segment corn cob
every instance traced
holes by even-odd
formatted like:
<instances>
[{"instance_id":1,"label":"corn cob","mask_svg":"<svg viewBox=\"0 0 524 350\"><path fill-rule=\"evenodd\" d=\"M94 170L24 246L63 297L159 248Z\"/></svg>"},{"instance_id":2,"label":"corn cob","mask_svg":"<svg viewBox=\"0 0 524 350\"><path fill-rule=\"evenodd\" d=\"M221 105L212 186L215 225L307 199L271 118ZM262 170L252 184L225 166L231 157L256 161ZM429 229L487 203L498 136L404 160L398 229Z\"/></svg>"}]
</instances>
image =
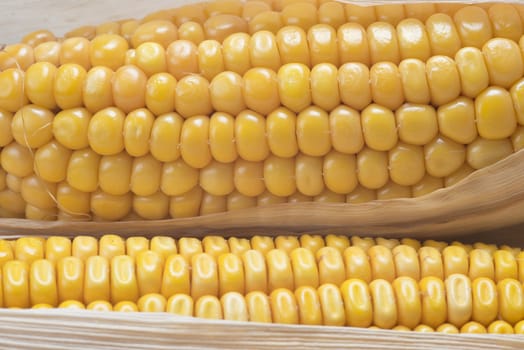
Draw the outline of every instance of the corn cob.
<instances>
[{"instance_id":1,"label":"corn cob","mask_svg":"<svg viewBox=\"0 0 524 350\"><path fill-rule=\"evenodd\" d=\"M254 236L251 240L207 235L202 241L195 238L154 237L150 240L143 237L130 237L125 240L115 235L105 235L100 240L87 236L79 236L72 240L64 237L52 237L48 238L26 237L13 241L0 241L0 268L4 269L4 287L10 289L10 276L20 276L21 271L26 274L25 282L30 284L27 275L37 281L44 281L51 294L56 296L55 303L68 300L87 302L102 300L115 302L136 300L147 293L160 293L167 298L176 293L189 294L195 299L206 294L220 296L228 292L247 293L257 291L268 293L280 288L292 290L307 286L316 288L325 284L342 285L345 280L358 279L367 284L379 279L391 283L400 278L409 278L416 282L426 279L445 280L454 275L460 275L473 281L472 289L496 294L495 285L505 280L524 281L524 272L519 249L479 244L468 246L455 242L450 245L440 242L419 242L411 240L363 239L353 236L351 240L344 236L279 236L274 239L266 236ZM27 293L21 293L22 305L32 304Z\"/></svg>"},{"instance_id":2,"label":"corn cob","mask_svg":"<svg viewBox=\"0 0 524 350\"><path fill-rule=\"evenodd\" d=\"M432 331L451 333L522 333L524 322L524 290L522 286L521 256L520 249L481 243L470 245L432 241L421 242L410 239L363 238L331 235L323 236L306 234L301 236L254 236L250 239L231 237L207 236L201 240L187 237L175 239L170 237L131 237L124 239L115 235L105 235L98 239L87 236L78 236L72 240L65 237L23 237L16 240L0 240L2 308L69 308L105 311L132 311L165 312L202 318L295 324L367 327L399 330ZM416 272L417 259L425 274Z\"/></svg>"},{"instance_id":3,"label":"corn cob","mask_svg":"<svg viewBox=\"0 0 524 350\"><path fill-rule=\"evenodd\" d=\"M524 71L521 50L522 23L520 6L496 4L487 6L391 5L365 8L329 2L249 2L225 1L156 13L140 21L109 22L94 29L83 28L62 42L46 30L27 35L22 43L6 47L0 57L0 123L5 126L0 136L0 215L6 217L24 217L32 219L100 220L162 219L202 215L284 202L310 201L347 203L420 196L450 185L522 148L521 84ZM184 25L188 36L201 39L194 43L179 32ZM439 37L436 28L447 28Z\"/></svg>"}]
</instances>

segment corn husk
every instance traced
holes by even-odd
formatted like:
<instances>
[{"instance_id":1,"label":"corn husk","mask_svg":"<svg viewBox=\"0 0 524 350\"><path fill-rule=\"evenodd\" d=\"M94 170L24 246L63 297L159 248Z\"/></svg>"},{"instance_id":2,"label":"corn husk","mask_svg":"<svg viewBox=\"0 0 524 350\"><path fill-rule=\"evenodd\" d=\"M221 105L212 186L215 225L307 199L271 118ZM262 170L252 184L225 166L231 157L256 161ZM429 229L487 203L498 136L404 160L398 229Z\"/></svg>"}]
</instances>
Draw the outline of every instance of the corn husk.
<instances>
[{"instance_id":1,"label":"corn husk","mask_svg":"<svg viewBox=\"0 0 524 350\"><path fill-rule=\"evenodd\" d=\"M0 346L4 349L30 350L45 349L62 350L79 349L130 350L149 349L154 350L191 349L231 349L254 350L295 349L309 350L326 349L373 349L390 350L394 349L415 350L424 347L430 349L443 349L482 350L497 349L504 350L524 348L524 337L517 335L473 335L465 334L455 335L439 333L423 333L338 327L300 326L201 320L157 313L130 313L104 312L60 309L62 310L0 310Z\"/></svg>"}]
</instances>

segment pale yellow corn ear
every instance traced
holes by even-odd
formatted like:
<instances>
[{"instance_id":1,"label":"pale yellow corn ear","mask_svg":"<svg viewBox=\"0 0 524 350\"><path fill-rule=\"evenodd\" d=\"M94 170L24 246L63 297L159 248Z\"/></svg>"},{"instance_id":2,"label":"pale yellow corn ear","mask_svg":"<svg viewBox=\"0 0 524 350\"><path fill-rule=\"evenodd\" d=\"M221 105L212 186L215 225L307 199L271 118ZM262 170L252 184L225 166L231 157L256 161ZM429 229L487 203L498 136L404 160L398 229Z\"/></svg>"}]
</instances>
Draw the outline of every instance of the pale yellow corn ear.
<instances>
[{"instance_id":1,"label":"pale yellow corn ear","mask_svg":"<svg viewBox=\"0 0 524 350\"><path fill-rule=\"evenodd\" d=\"M388 329L403 331L432 331L450 333L520 333L524 315L524 290L520 279L519 250L506 246L478 243L470 245L457 242L418 241L336 235L269 236L255 235L249 239L211 235L201 238L158 236L148 238L141 236L125 238L109 233L97 239L84 236L69 238L54 236L46 238L28 236L13 240L0 240L3 256L2 279L0 285L3 307L18 308L82 308L95 311L146 312L166 312L178 315L237 321L311 325L342 326ZM50 255L38 259L39 254Z\"/></svg>"},{"instance_id":2,"label":"pale yellow corn ear","mask_svg":"<svg viewBox=\"0 0 524 350\"><path fill-rule=\"evenodd\" d=\"M521 4L459 5L452 10L432 4L402 4L365 6L332 2L288 1L240 3L220 0L156 12L140 20L113 21L71 30L63 41L44 29L28 34L20 43L6 46L0 53L0 167L0 216L41 220L158 220L200 216L281 203L309 202L356 203L422 196L456 184L473 172L498 162L523 148L524 102L524 71ZM101 255L111 258L122 248L107 248L101 245Z\"/></svg>"}]
</instances>

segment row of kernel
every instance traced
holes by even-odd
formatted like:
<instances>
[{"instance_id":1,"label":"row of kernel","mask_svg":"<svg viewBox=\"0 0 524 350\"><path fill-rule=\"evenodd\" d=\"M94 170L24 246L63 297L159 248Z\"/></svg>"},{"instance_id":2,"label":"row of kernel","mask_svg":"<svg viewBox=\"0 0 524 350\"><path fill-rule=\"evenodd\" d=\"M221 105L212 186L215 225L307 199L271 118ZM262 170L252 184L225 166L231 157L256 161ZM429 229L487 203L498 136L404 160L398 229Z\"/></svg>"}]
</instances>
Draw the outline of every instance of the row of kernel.
<instances>
[{"instance_id":1,"label":"row of kernel","mask_svg":"<svg viewBox=\"0 0 524 350\"><path fill-rule=\"evenodd\" d=\"M356 155L346 154L333 150L322 156L312 156L301 153L291 157L280 157L269 153L261 160L245 160L244 156L226 163L211 159L196 158L183 152L175 160L161 161L149 153L135 158L125 152L109 155L102 155L91 149L68 150L54 140L37 149L33 159L31 151L15 142L4 147L1 153L0 190L10 189L16 192L34 192L30 196L41 197L48 191L51 201L58 187L67 184L75 190L87 193L100 189L112 195L124 195L130 191L139 196L148 196L160 191L169 196L182 195L198 185L211 195L224 196L237 190L240 194L255 197L267 190L276 196L287 197L298 191L306 196L318 196L325 190L344 195L350 193L360 185L371 190L378 190L391 181L397 185L420 187L416 192L420 194L429 193L423 187L434 188L449 187L474 171L490 165L508 156L522 148L520 144L523 131L521 127L513 140L515 148L509 139L497 140L477 139L466 147L440 136L424 147L400 143L396 145L388 152L365 148ZM405 170L406 165L410 165L411 173Z\"/></svg>"},{"instance_id":2,"label":"row of kernel","mask_svg":"<svg viewBox=\"0 0 524 350\"><path fill-rule=\"evenodd\" d=\"M270 251L288 266L292 263L281 254L285 253L293 259L304 258L308 253L302 249L312 252L309 258L310 266L316 258L317 273L312 272L320 282L340 283L345 278L360 278L368 282L380 278L390 280L402 276L409 276L417 280L431 276L443 279L454 273L460 273L468 276L472 279L483 277L498 281L508 278L518 279L524 281L522 264L523 260L519 249L509 247L483 244L465 245L455 242L450 245L444 242L427 241L423 243L409 239L397 240L393 239L349 237L332 235L323 236L306 234L299 237L282 235L276 237L258 236L248 239L233 237L227 239L219 236L208 236L201 240L187 237L176 240L170 237L155 237L150 240L143 237L130 237L125 240L115 235L105 235L99 240L93 237L81 236L72 240L64 237L53 237L46 239L31 237L21 238L15 241L0 241L0 264L10 260L16 259L28 262L45 258L55 263L60 259L69 256L77 257L84 261L90 256L99 255L109 259L117 255L126 254L134 258L139 253L150 249L164 257L178 253L188 261L197 253L206 253L216 258L223 254L231 253L240 257L248 250L253 249L266 256ZM296 248L303 248L296 252L294 258L290 255Z\"/></svg>"},{"instance_id":3,"label":"row of kernel","mask_svg":"<svg viewBox=\"0 0 524 350\"><path fill-rule=\"evenodd\" d=\"M241 54L237 50L243 45L247 51L251 47L252 66L265 65L270 64L268 68L277 69L281 60L278 56L277 42L284 60L295 59L299 62L309 63L311 54L311 63L319 62L329 62L336 65L350 60L367 64L388 61L398 64L403 58L418 58L425 60L431 55L446 55L453 57L460 47L469 46L480 48L492 37L507 38L518 42L522 34L521 19L511 5L497 4L492 6L489 17L480 7L466 7L455 13L455 25L450 17L444 14L435 14L427 20L426 27L420 20L412 18L405 19L394 25L381 21L370 24L367 30L360 24L352 22L346 23L341 20L326 24L306 26L307 36L296 21L286 21L275 33L276 37L263 26L252 33L259 37L250 39L242 25L229 25L220 39L211 34L217 31L206 28L206 34L196 35L196 39L177 34L177 29L171 22L164 20L155 20L147 22L136 28L137 21L129 28L136 29L131 40L133 48L137 49L141 43L157 44L161 49L155 47L154 52L168 47L180 37L185 46L195 41L196 46L206 39L206 47L199 51L202 55L208 52L217 52L217 48L226 37L233 33L236 38L229 38L228 46L234 43L230 48L233 56ZM64 44L66 50L63 54L59 41L44 42L34 53L30 46L22 44L8 46L0 56L0 71L12 67L20 66L26 69L32 62L44 60L56 64L68 62L80 63L87 69L96 65L105 65L115 70L124 64L124 56L128 46L125 35L122 37L112 29L94 39L91 46L86 38L68 38ZM53 38L44 31L30 35L26 41L30 43ZM245 59L241 59L242 65L230 63L231 69L242 69L246 64ZM502 17L506 20L511 19L511 25L502 26L498 22ZM215 18L210 20L217 22L216 28L227 19ZM240 46L240 41L247 40L251 42ZM334 14L344 14L344 11L330 11ZM331 38L327 44L323 38L327 36ZM215 53L211 61L219 61ZM289 6L309 6L301 3ZM446 35L441 34L442 28L446 28ZM494 34L489 21L493 21ZM333 2L331 6L343 6ZM176 52L175 47L167 51ZM286 28L287 23L295 26ZM112 51L107 51L107 47L112 47ZM224 53L224 58L231 56ZM197 31L194 27L192 34ZM417 33L416 38L412 34Z\"/></svg>"},{"instance_id":4,"label":"row of kernel","mask_svg":"<svg viewBox=\"0 0 524 350\"><path fill-rule=\"evenodd\" d=\"M251 162L240 159L233 163L221 163L213 161L201 169L192 168L181 159L162 164L149 155L133 159L125 153L102 157L91 150L76 150L70 158L60 159L59 167L36 168L40 171L36 176L32 171L33 164L29 163L28 174L19 177L20 159L8 158L26 154L27 149L13 142L2 151L2 166L14 172L0 171L0 208L19 214L29 211L36 215L40 208L43 214L53 216L57 209L89 218L89 212L106 219L122 219L133 209L142 217L161 219L169 213L172 217L193 216L274 203L305 201L336 202L362 202L376 199L403 198L426 194L444 186L451 186L475 170L468 165L457 164L458 169L449 168L450 172L445 179L422 174L422 178L413 183L412 187L393 182L390 177L398 182L412 180L414 175L388 168L387 155L383 172L368 176L365 169L380 166L380 152L365 150L357 157L331 152L324 158L299 155L296 159L271 156L263 162ZM510 154L504 151L504 142L483 140L472 144L472 150L479 153L472 156L484 166ZM62 175L65 179L51 182L43 180L41 175ZM338 176L338 166L342 166L349 177L341 182ZM284 176L277 170L283 167L289 170ZM143 177L155 180L148 182L140 181ZM186 210L179 211L179 205ZM305 181L312 178L316 181Z\"/></svg>"},{"instance_id":5,"label":"row of kernel","mask_svg":"<svg viewBox=\"0 0 524 350\"><path fill-rule=\"evenodd\" d=\"M112 195L100 190L88 193L75 190L62 194L55 201L49 193L38 192L44 196L46 204L49 199L57 204L51 207L44 207L32 204L37 200L30 199L27 203L22 193L7 189L0 191L0 217L7 218L26 218L35 220L94 221L120 220L125 221L146 219L151 220L157 220L171 218L193 217L201 215L213 214L242 209L260 207L276 204L304 202L339 203L362 203L377 199L407 198L411 197L411 188L390 183L375 191L359 187L346 196L325 190L315 197L306 196L298 191L287 197L278 196L266 191L257 196L247 196L235 191L228 195L218 196L206 193L199 185L181 195L170 197L159 191L149 196L140 196L129 193L122 195ZM32 189L34 193L42 189ZM81 197L71 197L79 193ZM65 186L64 188L71 190L71 187Z\"/></svg>"},{"instance_id":6,"label":"row of kernel","mask_svg":"<svg viewBox=\"0 0 524 350\"><path fill-rule=\"evenodd\" d=\"M201 239L190 237L182 237L177 239L169 236L156 236L150 239L142 236L135 236L124 238L117 235L107 234L97 238L90 236L79 236L72 238L57 236L52 236L47 238L32 236L8 240L0 240L0 266L4 261L15 259L29 262L44 258L55 262L60 258L71 256L79 257L83 260L90 256L99 255L108 258L113 256L126 254L135 257L137 253L148 250L154 251L160 254L165 258L169 255L179 253L189 259L195 253L200 253L204 252L216 257L221 254L228 253L239 255L250 249L258 250L264 255L272 249L279 249L287 252L300 247L305 248L316 254L320 249L325 247L334 248L342 253L350 246L357 247L367 253L370 248L376 245L385 247L391 250L400 245L408 246L418 251L423 247L435 248L440 254L449 246L458 247L468 254L475 249L486 251L491 255L500 249L511 253L516 257L520 252L520 248L515 248L504 245L500 246L478 242L473 244L465 244L458 242L447 243L442 241L427 240L423 242L410 238L396 239L392 238L351 236L330 234L325 235L311 234L267 236L255 235L251 238L229 237L209 235Z\"/></svg>"},{"instance_id":7,"label":"row of kernel","mask_svg":"<svg viewBox=\"0 0 524 350\"><path fill-rule=\"evenodd\" d=\"M395 33L382 34L384 23L373 24L366 30L353 23L345 24L337 30L327 25L317 25L309 29L307 33L294 26L281 28L276 35L266 31L261 31L250 36L244 33L234 33L222 43L215 40L207 40L197 44L184 40L173 42L165 51L159 43L149 42L145 43L133 50L127 51L127 56L122 63L134 63L150 75L168 69L178 79L188 74L200 74L210 80L220 72L227 70L243 75L251 68L257 67L268 68L276 71L285 63L300 63L310 67L323 63L330 63L337 67L345 63L352 62L361 63L369 67L373 64L386 61L398 65L403 59L418 59L425 62L432 56L445 56L462 58L468 53L477 60L481 49L485 55L491 55L501 48L491 42L491 37L480 45L463 45L459 42L451 51L436 48L432 49L427 35L421 35L417 43L402 37L408 34L399 35L398 44ZM399 33L423 30L423 25L413 20L405 20L398 27ZM515 40L497 37L495 43L502 42L507 50L509 45L516 47L520 37ZM390 43L378 42L382 36L396 38ZM387 27L392 31L396 29Z\"/></svg>"},{"instance_id":8,"label":"row of kernel","mask_svg":"<svg viewBox=\"0 0 524 350\"><path fill-rule=\"evenodd\" d=\"M465 146L472 147L479 139L494 143L509 142L517 152L521 147L521 131L524 118L521 110L515 111L513 105L521 103L522 83L510 92L497 87L490 87L474 101L462 97L436 109L429 105L406 104L394 111L373 103L360 112L342 104L329 112L313 105L297 113L285 108L277 108L265 116L250 110L244 110L235 116L222 112L216 112L209 116L195 116L185 119L176 113L168 113L155 117L148 109L138 109L126 114L116 107L108 107L94 114L83 108L74 108L61 111L55 115L51 110L35 105L27 105L14 114L0 109L0 146L5 148L22 146L34 149L54 147L56 153L68 158L71 152L82 150L88 147L101 156L114 156L124 151L131 157L142 157L150 154L160 162L172 162L182 157L186 163L195 168L204 168L212 159L228 164L239 158L252 162L263 161L271 155L284 158L296 157L299 153L314 157L326 156L331 150L347 155L359 154L366 148L379 152L391 151L401 144L416 148L426 147L425 153L432 153L433 144L449 144L447 148L461 151L465 155ZM29 171L13 172L18 176L27 176ZM30 158L39 158L38 154L31 154ZM21 150L15 153L28 153ZM11 172L5 165L4 170ZM428 169L433 176L438 176Z\"/></svg>"},{"instance_id":9,"label":"row of kernel","mask_svg":"<svg viewBox=\"0 0 524 350\"><path fill-rule=\"evenodd\" d=\"M246 303L249 320L244 319L245 314L239 312L238 304L231 302L239 300L235 292L231 292L219 299L212 296L206 296L198 299L196 304L190 296L182 294L175 295L166 300L161 294L148 294L140 298L136 303L125 301L113 305L106 301L94 301L86 305L75 300L70 300L59 303L58 308L81 310L85 309L95 311L138 312L165 312L183 316L191 316L200 318L246 321L269 322L271 318L271 304L269 309L263 304L266 309L266 314L261 314L255 303L261 301L263 296L257 292L246 295ZM471 321L463 325L460 329L449 323L445 323L434 329L429 326L421 324L413 328L414 332L439 332L451 334L465 333L474 334L524 334L524 321L519 321L514 327L504 320L496 320L486 327L479 322ZM33 305L32 309L45 309L54 308L50 304L41 304ZM396 331L407 331L412 330L402 324L391 328ZM381 329L376 326L372 326L368 329ZM269 298L270 303L275 299Z\"/></svg>"},{"instance_id":10,"label":"row of kernel","mask_svg":"<svg viewBox=\"0 0 524 350\"><path fill-rule=\"evenodd\" d=\"M340 285L345 279L358 278L368 283L379 278L392 282L396 277L409 277L418 280L427 277L445 279L454 274L462 274L472 279L485 278L498 282L509 278L523 281L522 254L509 248L490 251L488 247L480 245L468 252L460 245L448 245L441 252L429 244L417 249L410 245L400 244L392 248L387 246L390 242L380 239L366 250L360 245L349 246L349 238L341 236L327 236L325 243L322 237L305 235L300 238L281 236L273 239L256 236L250 240L232 238L228 240L217 236L208 236L201 241L195 238L182 238L177 241L168 237L152 238L150 247L148 240L142 237L133 237L126 240L114 235L104 235L99 242L94 238L81 236L72 241L63 237L52 237L46 240L31 237L18 239L13 246L2 240L0 264L16 259L30 263L45 258L54 264L64 257L72 256L84 261L89 257L98 255L109 260L125 254L133 259L141 253L156 256L158 261L178 253L190 267L196 263L205 263L209 276L213 275L218 290L235 290L242 293L246 289L251 290L255 284L264 290L283 287L294 289L305 285L316 287L320 284L329 283ZM201 270L188 268L183 279L189 281L191 274ZM236 280L233 286L221 285L223 280ZM161 275L165 267L158 264L157 275ZM194 254L206 254L195 263ZM160 277L157 284L160 291ZM184 289L190 288L188 283Z\"/></svg>"},{"instance_id":11,"label":"row of kernel","mask_svg":"<svg viewBox=\"0 0 524 350\"><path fill-rule=\"evenodd\" d=\"M332 151L324 157L312 157L301 154L294 158L280 158L272 155L262 162L251 162L240 159L232 163L223 163L212 161L201 169L192 168L182 159L162 164L150 155L133 159L125 152L112 156L101 156L88 148L73 152L70 157L58 158L55 167L37 167L38 175L33 174L31 153L26 148L13 142L2 150L2 166L11 172L1 172L0 208L19 214L31 212L33 217L56 217L57 209L87 219L91 211L102 219L123 219L133 208L140 217L152 219L156 218L193 216L276 203L307 201L358 203L376 199L401 198L424 195L444 186L450 186L472 173L475 168L461 162L448 164L444 179L423 173L421 178L414 178L417 174L408 173L395 166L389 169L387 153L364 149L357 157ZM481 140L473 143L468 151L468 161L480 168L511 154L513 150L507 140L498 141ZM443 139L433 149L437 156L425 162L426 166L439 161L439 154L448 149ZM402 160L409 149L400 150L398 156ZM52 182L44 181L41 176L51 176ZM339 167L347 176L341 181ZM381 169L384 171L369 173L365 170ZM55 151L51 148L47 155L53 155ZM288 169L283 176L279 169ZM23 159L31 161L28 168ZM26 168L30 173L21 174ZM24 154L28 157L16 158ZM56 179L55 175L65 179ZM393 181L406 183L401 185Z\"/></svg>"},{"instance_id":12,"label":"row of kernel","mask_svg":"<svg viewBox=\"0 0 524 350\"><path fill-rule=\"evenodd\" d=\"M6 112L17 112L31 101L38 105L23 111L30 115L31 109L39 109L32 114L42 114L48 119L53 116L47 109L54 109L58 106L65 109L88 107L75 113L88 120L92 114L114 105L121 111L128 113L146 106L149 119L175 110L184 118L199 115L209 115L215 110L236 116L247 108L263 115L269 115L282 105L294 112L314 110L308 107L314 104L325 113L336 110L343 102L360 120L360 115L354 110L362 110L362 114L380 109L394 118L392 110L397 110L396 114L404 114L416 110L425 115L433 130L428 131L432 138L437 127L435 108L426 104L431 102L438 107L439 117L445 135L463 143L471 142L475 135L475 114L477 114L479 135L488 138L502 138L510 136L518 123L522 123L523 117L522 104L523 87L522 72L512 66L512 72L504 74L501 64L496 70L500 81L493 79L492 83L500 86L490 86L487 70L482 84L472 83L473 79L461 79L453 61L443 64L442 69L424 68L422 61L406 60L406 67L419 68L399 70L392 64L379 63L370 70L359 64L348 63L338 69L328 64L317 65L311 72L305 67L298 64L284 65L277 73L264 68L255 68L247 72L243 78L231 72L222 72L209 83L206 79L196 76L187 76L178 81L167 73L156 74L148 79L135 74L141 71L133 66L125 66L115 73L106 68L98 67L85 74L72 64L61 67L58 72L67 77L76 76L64 85L59 73L56 78L45 66L35 68L40 74L28 72L26 76L27 84L23 82L21 73L15 69L0 73L9 87L5 96L0 96L0 112L4 123L10 122L11 114ZM459 126L445 124L456 114L464 115L461 128L469 132L466 136L457 138L455 129ZM505 111L496 115L505 117L496 127L491 127L494 111ZM443 86L440 80L442 76L449 77L454 76L455 84ZM462 76L475 73L476 78L482 77L470 61L469 67L472 71L463 71ZM435 66L439 66L445 59L437 56ZM458 96L467 89L469 97L476 100ZM444 74L449 67L454 68L454 74ZM418 105L403 106L405 101ZM293 75L294 81L285 78ZM406 71L406 76L397 73ZM1 141L5 145L9 140Z\"/></svg>"},{"instance_id":13,"label":"row of kernel","mask_svg":"<svg viewBox=\"0 0 524 350\"><path fill-rule=\"evenodd\" d=\"M485 278L479 278L472 280L462 274L454 274L443 280L433 277L427 277L418 282L408 277L400 277L391 282L380 279L368 283L358 279L347 279L340 287L329 283L323 284L317 288L305 286L292 290L285 288L277 288L267 294L261 291L254 291L247 294L258 295L259 308L265 310L266 323L268 314L273 322L280 323L366 327L374 326L386 329L402 326L411 329L423 324L436 329L447 322L455 327L460 328L472 321L487 327L496 320L501 320L512 326L518 324L524 317L523 287L521 283L512 279L506 279L497 283ZM27 265L13 261L4 265L3 285L4 289L4 304L8 307L20 307L25 308L42 303L54 306L58 304L58 292L47 286L37 284L32 272L37 269L43 269L42 260L38 260L27 274L34 285L27 281L15 285L11 279L15 277L10 271ZM137 302L140 298L119 290L112 291L104 290L102 294L99 286L94 285L87 289L94 299L84 297L86 304L96 301L110 301L114 304L128 301ZM249 319L243 293L228 291L220 297L226 299L231 296L232 302L228 305L235 305L245 321ZM191 295L192 300L209 297L210 303L208 310L222 310L221 305L210 302L219 300L215 294ZM155 301L160 301L164 306L168 297L161 295L155 295ZM268 308L269 300L276 298L277 308ZM46 292L37 294L30 293L32 289ZM184 300L179 300L187 307L187 296ZM188 295L188 293L175 293L174 295ZM121 288L130 287L121 284ZM12 291L19 292L11 295Z\"/></svg>"},{"instance_id":14,"label":"row of kernel","mask_svg":"<svg viewBox=\"0 0 524 350\"><path fill-rule=\"evenodd\" d=\"M277 305L272 304L280 292L267 296L269 300L269 309L266 303L262 304L266 314L260 311L260 301L266 299L260 292L254 292L245 296L248 319L245 319L245 314L237 311L244 311L242 304L238 307L238 295L232 291L219 299L213 296L205 296L198 299L196 303L189 295L179 294L173 296L168 299L159 294L147 294L141 297L137 302L123 301L113 305L106 301L93 301L87 305L75 300L68 300L59 304L57 308L64 309L125 312L166 312L182 316L212 319L221 319L235 321L246 321L267 322L272 321L271 309ZM458 328L452 324L446 322L435 329L422 323L411 330L417 332L439 332L451 334L465 333L470 334L524 334L524 321L520 321L514 326L503 320L492 321L487 327L476 321L471 321ZM33 305L32 309L52 309L52 305L42 303ZM395 331L409 331L412 329L399 324L391 329ZM381 329L376 326L372 326L368 329ZM276 320L282 321L281 317Z\"/></svg>"},{"instance_id":15,"label":"row of kernel","mask_svg":"<svg viewBox=\"0 0 524 350\"><path fill-rule=\"evenodd\" d=\"M398 66L390 62L376 63L370 68L360 63L346 63L339 68L329 63L318 63L311 69L300 63L287 63L275 70L260 67L247 70L243 76L218 66L211 69L216 73L211 80L199 75L184 75L191 72L191 64L176 59L172 68L164 63L154 69L149 77L136 65L124 65L115 72L109 68L98 66L87 71L77 64L66 64L58 68L49 62L40 62L33 65L25 73L13 68L0 73L0 81L9 87L0 97L0 108L14 113L29 102L51 109L59 108L64 109L86 106L92 112L114 105L126 112L148 106L156 115L176 110L185 118L196 115L209 115L213 110L235 114L248 107L260 114L267 114L282 105L297 112L313 104L330 111L342 102L350 107L361 110L373 102L393 110L398 109L404 102L441 106L451 102L462 95L472 98L489 94L484 90L491 85L497 85L492 89L511 88L518 99L522 83L518 82L524 73L524 66L519 46L510 40L497 38L489 41L481 50L468 47L459 50L454 60L444 56L433 56L425 62L415 59L405 59Z\"/></svg>"},{"instance_id":16,"label":"row of kernel","mask_svg":"<svg viewBox=\"0 0 524 350\"><path fill-rule=\"evenodd\" d=\"M242 76L230 71L222 71L210 81L199 75L188 75L177 81L173 75L164 72L155 74L148 78L142 70L133 65L126 65L114 72L108 68L95 67L88 72L78 65L67 64L58 68L49 63L36 63L24 74L15 68L0 73L0 80L10 87L0 98L0 108L14 112L30 102L51 109L58 107L65 109L86 106L92 113L113 105L127 112L147 106L156 115L176 110L185 118L196 115L209 115L213 110L236 114L247 108L265 115L282 105L296 112L300 111L312 104L329 111L337 107L341 102L360 111L373 102L393 110L399 108L403 103L432 104L438 107L454 101L461 95L471 98L491 95L484 90L492 85L491 89L511 88L518 108L522 85L521 80L524 69L521 52L517 45L503 39L494 39L487 43L484 52L473 48L462 48L455 60L442 56L433 56L426 63L415 59L404 60L399 66L386 62L377 63L369 69L361 63L347 63L338 68L332 64L322 63L315 66L311 70L303 64L291 63L283 65L277 72L267 68L251 68ZM514 62L510 65L502 63L509 61Z\"/></svg>"},{"instance_id":17,"label":"row of kernel","mask_svg":"<svg viewBox=\"0 0 524 350\"><path fill-rule=\"evenodd\" d=\"M328 158L353 167L362 181L366 179L366 163L382 165L383 183L390 175L400 185L412 185L421 180L426 171L433 177L447 177L459 169L466 160L470 166L476 169L487 166L522 148L522 126L517 127L517 119L511 103L511 96L501 88L490 88L484 97L477 99L475 104L470 100L461 98L435 111L431 106L405 105L394 113L383 107L373 104L360 113L343 105L328 113L316 107L310 107L298 114L282 108L275 110L265 118L257 113L247 110L234 117L224 113L216 113L211 116L196 116L185 120L175 113L165 114L155 119L148 110L140 109L126 115L117 108L107 108L93 115L84 109L73 109L60 112L56 116L49 110L33 105L26 106L14 115L0 111L0 121L5 127L0 139L2 149L2 166L5 171L19 177L29 176L34 169L43 180L57 182L66 179L72 158L93 158L88 167L97 173L102 157L120 159L130 178L133 161L157 164L157 173L164 164L180 160L195 171L208 167L234 167L230 164L239 159L249 162L285 162L293 168L296 161L316 160L321 165ZM417 164L420 171L403 181L402 161ZM491 106L496 101L508 108L502 122ZM442 156L446 157L446 167L442 167ZM373 190L382 185L366 185ZM423 130L418 129L422 120L425 125ZM455 115L460 115L462 120L456 121ZM48 160L57 162L50 166Z\"/></svg>"},{"instance_id":18,"label":"row of kernel","mask_svg":"<svg viewBox=\"0 0 524 350\"><path fill-rule=\"evenodd\" d=\"M161 20L174 21L179 27L191 22L192 33L199 33L198 37L223 39L227 34L240 31L251 32L266 30L275 32L283 26L293 24L306 30L318 23L329 24L336 28L347 22L353 22L366 27L375 22L383 22L395 27L401 21L407 18L423 22L434 16L446 24L434 27L447 28L447 34L468 41L482 39L487 35L516 38L522 31L522 21L517 6L498 4L487 6L457 6L456 10L449 11L441 7L446 5L426 4L369 6L346 5L335 2L325 2L317 8L316 4L301 2L278 7L277 11L272 11L266 3L248 2L246 4L224 11L212 11L214 18L210 18L204 8L197 5L192 10L187 7L178 11L187 13L178 19L175 11L164 11L145 19L146 23ZM95 27L85 27L68 35L81 35L93 38L96 34L113 33L129 37L138 25L138 21L127 21L127 23L111 22ZM219 26L225 22L232 23L227 26ZM433 28L428 25L428 32ZM454 28L448 28L449 24Z\"/></svg>"}]
</instances>

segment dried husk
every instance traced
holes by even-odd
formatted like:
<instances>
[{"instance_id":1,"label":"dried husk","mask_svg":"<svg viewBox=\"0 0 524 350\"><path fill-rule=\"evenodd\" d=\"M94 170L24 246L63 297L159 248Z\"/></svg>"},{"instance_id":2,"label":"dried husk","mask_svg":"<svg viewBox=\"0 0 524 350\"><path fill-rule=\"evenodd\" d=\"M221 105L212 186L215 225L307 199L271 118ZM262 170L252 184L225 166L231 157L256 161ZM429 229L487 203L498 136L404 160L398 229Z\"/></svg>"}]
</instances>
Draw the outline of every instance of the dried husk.
<instances>
[{"instance_id":1,"label":"dried husk","mask_svg":"<svg viewBox=\"0 0 524 350\"><path fill-rule=\"evenodd\" d=\"M157 313L141 313L95 312L62 309L58 310L0 310L0 345L5 345L4 349L33 350L47 349L62 350L79 349L128 350L217 349L267 350L282 349L300 349L304 350L331 349L371 349L390 350L395 349L412 350L424 348L458 350L498 349L503 350L524 348L524 337L517 335L486 335L429 333L407 332L344 327L312 326L301 326L204 320Z\"/></svg>"}]
</instances>

